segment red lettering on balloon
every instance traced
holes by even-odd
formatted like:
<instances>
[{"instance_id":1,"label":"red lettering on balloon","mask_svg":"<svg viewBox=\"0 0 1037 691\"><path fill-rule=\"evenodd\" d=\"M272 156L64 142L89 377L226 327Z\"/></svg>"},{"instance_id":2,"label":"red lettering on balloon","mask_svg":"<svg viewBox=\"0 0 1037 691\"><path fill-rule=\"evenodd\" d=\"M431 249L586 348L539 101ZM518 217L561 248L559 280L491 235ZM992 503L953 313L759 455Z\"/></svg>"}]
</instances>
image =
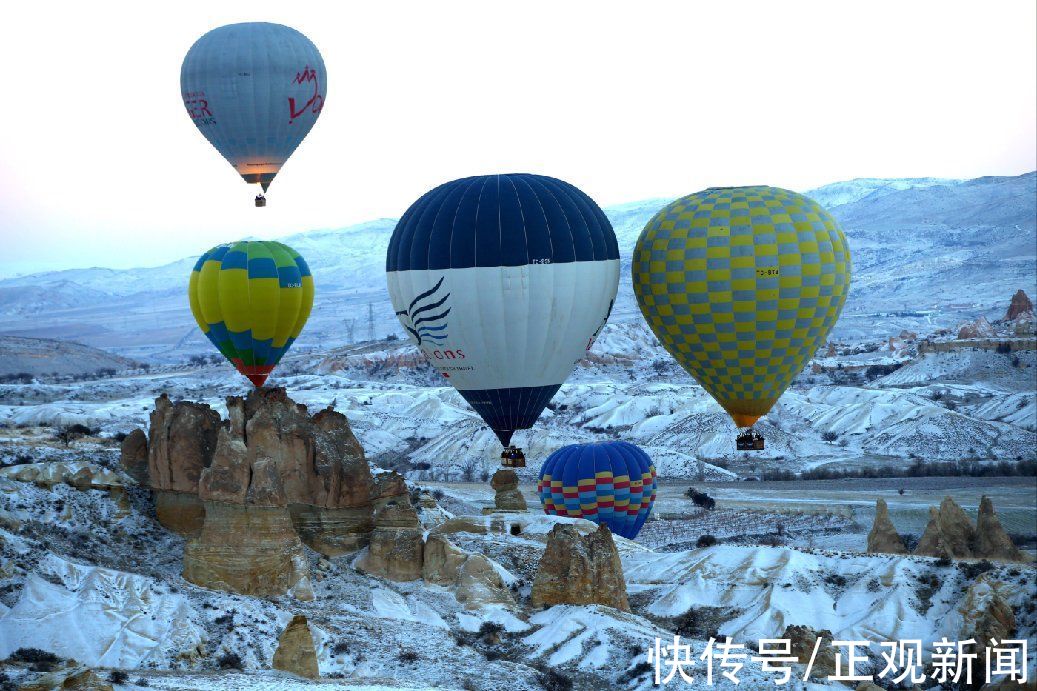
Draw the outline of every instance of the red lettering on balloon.
<instances>
[{"instance_id":1,"label":"red lettering on balloon","mask_svg":"<svg viewBox=\"0 0 1037 691\"><path fill-rule=\"evenodd\" d=\"M320 92L320 87L317 72L307 65L301 73L297 73L291 83L301 85L312 82L313 86L313 92L309 99L298 108L296 106L296 99L291 96L288 97L290 118L289 124L293 123L295 119L309 111L315 114L319 114L322 109L324 101L323 95Z\"/></svg>"},{"instance_id":2,"label":"red lettering on balloon","mask_svg":"<svg viewBox=\"0 0 1037 691\"><path fill-rule=\"evenodd\" d=\"M195 120L206 118L211 118L213 115L206 99L198 98L184 99L184 104L191 118Z\"/></svg>"}]
</instances>

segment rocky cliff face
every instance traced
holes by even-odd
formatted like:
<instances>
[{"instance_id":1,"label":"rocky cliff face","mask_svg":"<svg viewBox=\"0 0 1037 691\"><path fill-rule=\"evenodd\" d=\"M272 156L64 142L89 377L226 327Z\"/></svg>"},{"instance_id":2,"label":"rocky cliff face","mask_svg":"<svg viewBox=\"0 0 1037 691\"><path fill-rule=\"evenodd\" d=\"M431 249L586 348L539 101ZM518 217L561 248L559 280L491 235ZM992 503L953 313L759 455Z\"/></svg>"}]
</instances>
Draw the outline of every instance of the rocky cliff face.
<instances>
[{"instance_id":1,"label":"rocky cliff face","mask_svg":"<svg viewBox=\"0 0 1037 691\"><path fill-rule=\"evenodd\" d=\"M188 401L170 402L168 395L164 394L157 399L150 420L148 447L149 452L148 473L152 489L196 494L201 471L210 465L215 448L221 420L219 414L207 405Z\"/></svg>"},{"instance_id":2,"label":"rocky cliff face","mask_svg":"<svg viewBox=\"0 0 1037 691\"><path fill-rule=\"evenodd\" d=\"M558 524L553 527L548 538L546 549L539 563L531 594L531 602L534 607L551 606L558 604L601 604L625 611L629 609L621 562L609 529L603 524L593 533L582 537L574 525Z\"/></svg>"},{"instance_id":3,"label":"rocky cliff face","mask_svg":"<svg viewBox=\"0 0 1037 691\"><path fill-rule=\"evenodd\" d=\"M375 517L375 528L371 535L368 551L356 564L357 568L367 573L384 577L396 581L411 581L422 577L424 542L421 524L413 507L405 499L398 502L390 502L379 509Z\"/></svg>"},{"instance_id":4,"label":"rocky cliff face","mask_svg":"<svg viewBox=\"0 0 1037 691\"><path fill-rule=\"evenodd\" d=\"M149 464L148 443L147 437L141 429L135 429L121 442L120 457L120 464L127 474L143 485L148 485L149 477L148 468Z\"/></svg>"},{"instance_id":5,"label":"rocky cliff face","mask_svg":"<svg viewBox=\"0 0 1037 691\"><path fill-rule=\"evenodd\" d=\"M164 393L155 401L155 409L151 412L148 442L148 481L155 494L156 515L164 527L186 536L197 534L204 519L204 509L197 495L198 483L202 470L211 464L221 420L219 414L207 405L186 401L171 402Z\"/></svg>"},{"instance_id":6,"label":"rocky cliff face","mask_svg":"<svg viewBox=\"0 0 1037 691\"><path fill-rule=\"evenodd\" d=\"M275 595L291 590L298 596L307 598L308 588L302 542L326 554L341 554L361 547L372 526L371 515L376 485L359 444L344 415L329 409L310 416L305 406L293 403L283 388L255 389L246 398L229 397L227 423L219 430L210 465L201 469L197 495L205 503L206 515L200 536L185 547L184 577L200 584L216 583L241 593Z\"/></svg>"},{"instance_id":7,"label":"rocky cliff face","mask_svg":"<svg viewBox=\"0 0 1037 691\"><path fill-rule=\"evenodd\" d=\"M985 574L979 577L968 589L959 608L962 619L960 640L974 639L977 643L964 646L966 652L976 653L977 657L972 663L972 680L982 680L987 669L987 659L992 640L1001 641L1017 638L1017 622L1012 608L1002 596L1004 584L996 580L989 580Z\"/></svg>"},{"instance_id":8,"label":"rocky cliff face","mask_svg":"<svg viewBox=\"0 0 1037 691\"><path fill-rule=\"evenodd\" d=\"M224 421L208 406L190 402L171 403L166 395L157 399L148 442L130 434L124 446L124 466L139 474L141 448L147 450L146 478L154 491L157 515L164 526L192 538L185 547L184 576L196 584L256 595L275 595L290 592L306 599L309 589L302 543L328 556L359 550L369 542L375 509L407 495L405 480L394 472L373 477L362 450L345 416L329 408L311 416L305 406L294 403L282 388L256 389L247 396L227 399L228 418ZM420 575L420 550L416 559Z\"/></svg>"},{"instance_id":9,"label":"rocky cliff face","mask_svg":"<svg viewBox=\"0 0 1037 691\"><path fill-rule=\"evenodd\" d=\"M308 567L301 541L294 529L286 507L231 504L220 502L205 502L205 521L200 534L185 545L183 578L200 586L251 595L268 597L290 594L301 600L313 600Z\"/></svg>"}]
</instances>

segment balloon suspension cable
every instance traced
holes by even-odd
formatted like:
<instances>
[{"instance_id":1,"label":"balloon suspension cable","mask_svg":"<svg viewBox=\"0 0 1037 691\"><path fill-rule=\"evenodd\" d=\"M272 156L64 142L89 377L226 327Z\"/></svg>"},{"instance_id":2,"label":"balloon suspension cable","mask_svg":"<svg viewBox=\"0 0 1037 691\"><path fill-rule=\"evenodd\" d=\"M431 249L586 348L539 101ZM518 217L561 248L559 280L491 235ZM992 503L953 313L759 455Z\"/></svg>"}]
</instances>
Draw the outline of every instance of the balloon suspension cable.
<instances>
[{"instance_id":1,"label":"balloon suspension cable","mask_svg":"<svg viewBox=\"0 0 1037 691\"><path fill-rule=\"evenodd\" d=\"M740 431L736 439L736 447L739 451L762 450L765 448L764 443L764 439L762 435L751 427Z\"/></svg>"},{"instance_id":2,"label":"balloon suspension cable","mask_svg":"<svg viewBox=\"0 0 1037 691\"><path fill-rule=\"evenodd\" d=\"M525 458L521 448L509 445L509 446L505 448L501 455L501 462L503 467L526 467Z\"/></svg>"}]
</instances>

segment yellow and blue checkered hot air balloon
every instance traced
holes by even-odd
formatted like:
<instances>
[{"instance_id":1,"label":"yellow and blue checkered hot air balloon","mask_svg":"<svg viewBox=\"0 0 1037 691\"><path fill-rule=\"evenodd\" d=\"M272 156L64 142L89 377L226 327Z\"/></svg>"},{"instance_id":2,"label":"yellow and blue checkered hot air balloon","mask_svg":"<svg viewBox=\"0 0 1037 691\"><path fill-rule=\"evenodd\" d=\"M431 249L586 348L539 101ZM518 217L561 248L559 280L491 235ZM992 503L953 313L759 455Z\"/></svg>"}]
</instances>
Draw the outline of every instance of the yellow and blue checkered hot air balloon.
<instances>
[{"instance_id":1,"label":"yellow and blue checkered hot air balloon","mask_svg":"<svg viewBox=\"0 0 1037 691\"><path fill-rule=\"evenodd\" d=\"M609 441L565 446L552 453L545 461L541 468L537 489L545 514L584 518L607 526L614 534L631 539L636 537L650 513L656 496L656 471L648 455L639 447L624 441Z\"/></svg>"},{"instance_id":2,"label":"yellow and blue checkered hot air balloon","mask_svg":"<svg viewBox=\"0 0 1037 691\"><path fill-rule=\"evenodd\" d=\"M299 335L311 311L314 295L313 279L305 260L287 245L273 241L243 241L214 247L200 257L191 274L188 291L192 313L202 331L227 359L256 386L260 387Z\"/></svg>"},{"instance_id":3,"label":"yellow and blue checkered hot air balloon","mask_svg":"<svg viewBox=\"0 0 1037 691\"><path fill-rule=\"evenodd\" d=\"M634 292L645 319L668 352L720 403L739 427L749 427L767 413L827 337L840 314L849 289L851 262L846 239L834 218L812 199L794 192L765 186L708 189L676 200L657 213L643 230L633 251L632 276Z\"/></svg>"}]
</instances>

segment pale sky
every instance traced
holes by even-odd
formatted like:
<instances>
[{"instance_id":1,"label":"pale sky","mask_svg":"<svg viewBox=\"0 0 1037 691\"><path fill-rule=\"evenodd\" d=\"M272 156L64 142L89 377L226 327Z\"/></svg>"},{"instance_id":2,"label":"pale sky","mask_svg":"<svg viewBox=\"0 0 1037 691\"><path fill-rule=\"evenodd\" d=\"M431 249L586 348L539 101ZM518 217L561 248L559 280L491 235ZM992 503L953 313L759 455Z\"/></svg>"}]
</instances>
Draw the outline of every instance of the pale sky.
<instances>
[{"instance_id":1,"label":"pale sky","mask_svg":"<svg viewBox=\"0 0 1037 691\"><path fill-rule=\"evenodd\" d=\"M664 2L468 1L250 2L30 2L5 4L0 16L0 277L30 270L94 266L125 267L165 263L244 236L271 238L315 228L336 228L379 217L397 217L425 190L457 177L498 172L534 172L562 178L582 188L603 206L653 197L677 196L720 184L768 184L800 190L853 177L1018 175L1037 168L1037 6L1032 0L993 2ZM179 72L183 56L199 35L216 26L239 21L273 21L298 28L320 48L328 70L327 103L317 124L271 186L267 209L252 208L253 187L245 184L193 126L180 101Z\"/></svg>"}]
</instances>

